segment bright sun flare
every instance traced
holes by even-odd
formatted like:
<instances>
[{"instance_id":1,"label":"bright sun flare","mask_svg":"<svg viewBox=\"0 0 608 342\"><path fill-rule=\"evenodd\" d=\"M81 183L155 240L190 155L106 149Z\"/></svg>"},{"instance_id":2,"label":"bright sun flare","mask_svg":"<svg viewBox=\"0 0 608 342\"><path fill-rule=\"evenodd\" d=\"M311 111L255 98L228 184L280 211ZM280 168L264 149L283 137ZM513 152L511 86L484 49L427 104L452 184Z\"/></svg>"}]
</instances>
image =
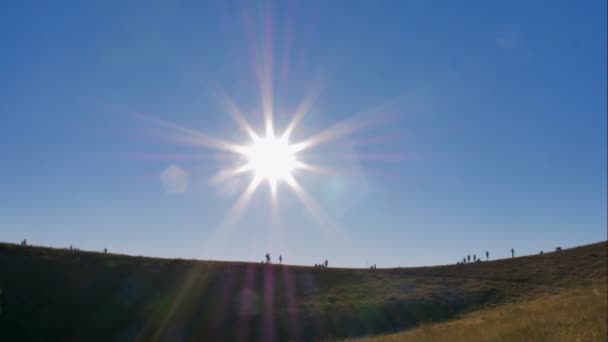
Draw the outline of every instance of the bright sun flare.
<instances>
[{"instance_id":1,"label":"bright sun flare","mask_svg":"<svg viewBox=\"0 0 608 342\"><path fill-rule=\"evenodd\" d=\"M246 148L244 154L248 161L247 165L253 172L256 178L267 181L272 184L278 181L284 181L291 177L292 171L297 167L296 150L290 145L285 137L277 137L270 134L265 137L260 138L256 137L251 145Z\"/></svg>"},{"instance_id":2,"label":"bright sun flare","mask_svg":"<svg viewBox=\"0 0 608 342\"><path fill-rule=\"evenodd\" d=\"M249 136L250 140L249 144L234 143L206 135L198 131L169 122L151 118L147 119L168 129L167 137L176 142L220 150L232 153L239 157L239 165L221 169L211 180L214 185L246 173L251 173L253 177L236 200L225 220L225 224L232 224L238 220L250 201L252 196L262 183L266 182L270 188L270 201L273 212L278 209L278 185L283 184L292 191L314 218L323 224L327 222L326 216L320 207L295 177L296 170L325 174L332 171L298 159L298 155L314 147L350 133L361 127L364 121L352 119L340 122L305 139L295 142L290 142L291 136L303 117L310 109L314 101L315 96L306 97L297 108L290 122L280 134L276 136L273 121L273 112L269 94L263 97L265 135L257 135L240 110L228 97L224 97L224 107L235 121L240 129Z\"/></svg>"}]
</instances>

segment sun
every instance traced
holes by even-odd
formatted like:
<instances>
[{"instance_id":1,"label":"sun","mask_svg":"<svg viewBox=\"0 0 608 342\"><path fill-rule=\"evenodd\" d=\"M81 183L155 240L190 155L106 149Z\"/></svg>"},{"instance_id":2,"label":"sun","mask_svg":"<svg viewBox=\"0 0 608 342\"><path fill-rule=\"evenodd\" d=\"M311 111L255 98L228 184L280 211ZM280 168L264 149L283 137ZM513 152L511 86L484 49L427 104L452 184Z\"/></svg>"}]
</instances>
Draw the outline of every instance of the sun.
<instances>
[{"instance_id":1,"label":"sun","mask_svg":"<svg viewBox=\"0 0 608 342\"><path fill-rule=\"evenodd\" d=\"M247 161L246 167L252 170L256 178L268 181L272 186L280 181L285 181L292 177L292 172L297 168L298 162L296 155L296 149L289 144L286 137L275 137L272 133L262 137L254 137L253 141L250 145L246 147L243 153Z\"/></svg>"},{"instance_id":2,"label":"sun","mask_svg":"<svg viewBox=\"0 0 608 342\"><path fill-rule=\"evenodd\" d=\"M275 218L278 208L278 185L282 184L293 192L310 214L323 225L328 224L328 216L300 182L297 178L311 172L320 175L332 174L337 171L324 167L320 167L305 160L310 160L310 150L320 145L356 131L366 123L365 118L355 117L339 122L304 139L292 142L292 135L313 104L316 97L312 95L305 97L297 107L288 124L276 134L277 130L274 125L272 102L269 95L263 97L264 134L260 134L253 129L240 109L227 96L223 96L222 106L235 122L240 130L249 138L247 142L233 142L210 136L196 130L166 121L145 116L141 117L167 129L160 133L174 142L231 153L236 157L229 167L222 168L211 179L212 184L217 185L232 178L240 178L244 174L252 174L249 183L245 182L244 188L229 211L223 225L231 225L237 222L248 205L253 195L262 183L267 183L270 189L270 206Z\"/></svg>"}]
</instances>

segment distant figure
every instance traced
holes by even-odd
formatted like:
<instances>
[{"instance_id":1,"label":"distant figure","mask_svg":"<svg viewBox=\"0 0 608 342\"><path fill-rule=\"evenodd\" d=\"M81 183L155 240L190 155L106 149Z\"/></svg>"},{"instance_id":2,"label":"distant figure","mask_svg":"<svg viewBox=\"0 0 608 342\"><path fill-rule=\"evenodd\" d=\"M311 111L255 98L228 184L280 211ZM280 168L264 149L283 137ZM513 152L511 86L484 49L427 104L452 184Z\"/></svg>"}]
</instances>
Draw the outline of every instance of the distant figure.
<instances>
[{"instance_id":1,"label":"distant figure","mask_svg":"<svg viewBox=\"0 0 608 342\"><path fill-rule=\"evenodd\" d=\"M471 257L469 256L471 255L467 255L467 262L470 262Z\"/></svg>"},{"instance_id":2,"label":"distant figure","mask_svg":"<svg viewBox=\"0 0 608 342\"><path fill-rule=\"evenodd\" d=\"M325 267L329 266L328 265L328 261L326 258L324 265L325 263Z\"/></svg>"},{"instance_id":3,"label":"distant figure","mask_svg":"<svg viewBox=\"0 0 608 342\"><path fill-rule=\"evenodd\" d=\"M540 255L543 255L544 253L542 249L540 252Z\"/></svg>"},{"instance_id":4,"label":"distant figure","mask_svg":"<svg viewBox=\"0 0 608 342\"><path fill-rule=\"evenodd\" d=\"M562 248L560 247L556 247L555 251L557 252L561 252L562 250Z\"/></svg>"},{"instance_id":5,"label":"distant figure","mask_svg":"<svg viewBox=\"0 0 608 342\"><path fill-rule=\"evenodd\" d=\"M104 248L104 254L107 254L107 248Z\"/></svg>"},{"instance_id":6,"label":"distant figure","mask_svg":"<svg viewBox=\"0 0 608 342\"><path fill-rule=\"evenodd\" d=\"M280 255L279 258L280 264L282 264L282 255Z\"/></svg>"},{"instance_id":7,"label":"distant figure","mask_svg":"<svg viewBox=\"0 0 608 342\"><path fill-rule=\"evenodd\" d=\"M265 256L266 258L266 263L269 264L270 262L270 254L268 253L267 252Z\"/></svg>"},{"instance_id":8,"label":"distant figure","mask_svg":"<svg viewBox=\"0 0 608 342\"><path fill-rule=\"evenodd\" d=\"M466 258L464 257L463 256L462 264L465 264L466 262Z\"/></svg>"},{"instance_id":9,"label":"distant figure","mask_svg":"<svg viewBox=\"0 0 608 342\"><path fill-rule=\"evenodd\" d=\"M475 253L473 256L473 260L475 263L477 259Z\"/></svg>"},{"instance_id":10,"label":"distant figure","mask_svg":"<svg viewBox=\"0 0 608 342\"><path fill-rule=\"evenodd\" d=\"M73 250L72 245L70 245L69 249L72 250Z\"/></svg>"},{"instance_id":11,"label":"distant figure","mask_svg":"<svg viewBox=\"0 0 608 342\"><path fill-rule=\"evenodd\" d=\"M486 251L486 258L488 262L489 260L489 251Z\"/></svg>"},{"instance_id":12,"label":"distant figure","mask_svg":"<svg viewBox=\"0 0 608 342\"><path fill-rule=\"evenodd\" d=\"M27 246L27 239L24 239L21 243L22 246Z\"/></svg>"},{"instance_id":13,"label":"distant figure","mask_svg":"<svg viewBox=\"0 0 608 342\"><path fill-rule=\"evenodd\" d=\"M512 247L511 250L512 258L514 258L514 250Z\"/></svg>"},{"instance_id":14,"label":"distant figure","mask_svg":"<svg viewBox=\"0 0 608 342\"><path fill-rule=\"evenodd\" d=\"M481 263L481 259L477 259L476 262L477 263Z\"/></svg>"}]
</instances>

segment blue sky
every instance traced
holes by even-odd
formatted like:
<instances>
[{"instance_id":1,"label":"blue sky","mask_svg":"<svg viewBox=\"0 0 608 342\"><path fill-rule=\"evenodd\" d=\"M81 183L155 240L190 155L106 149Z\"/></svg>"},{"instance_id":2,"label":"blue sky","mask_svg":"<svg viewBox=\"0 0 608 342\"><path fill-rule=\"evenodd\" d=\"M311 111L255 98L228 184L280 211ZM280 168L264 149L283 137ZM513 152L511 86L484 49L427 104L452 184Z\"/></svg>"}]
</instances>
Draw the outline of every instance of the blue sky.
<instances>
[{"instance_id":1,"label":"blue sky","mask_svg":"<svg viewBox=\"0 0 608 342\"><path fill-rule=\"evenodd\" d=\"M226 260L261 260L266 252L295 264L314 264L328 258L331 265L364 267L374 262L378 267L453 263L467 254L491 253L491 257L506 257L512 246L519 255L606 240L607 40L606 1L493 1L310 1L292 2L102 1L95 3L17 1L0 5L0 240L62 247L68 246L140 255ZM297 179L325 213L321 221L309 212L284 183L278 188L278 218L271 215L268 186L260 185L240 219L232 225L222 224L250 178L248 173L216 185L209 180L229 161L224 153L175 141L177 133L149 118L162 120L223 139L244 143L248 141L222 105L220 93L228 95L255 128L263 127L260 77L270 81L277 130L284 128L302 100L316 91L319 95L293 134L297 141L341 123L364 122L358 128L303 153L302 158L332 170L328 173L297 173ZM170 173L169 184L160 175Z\"/></svg>"}]
</instances>

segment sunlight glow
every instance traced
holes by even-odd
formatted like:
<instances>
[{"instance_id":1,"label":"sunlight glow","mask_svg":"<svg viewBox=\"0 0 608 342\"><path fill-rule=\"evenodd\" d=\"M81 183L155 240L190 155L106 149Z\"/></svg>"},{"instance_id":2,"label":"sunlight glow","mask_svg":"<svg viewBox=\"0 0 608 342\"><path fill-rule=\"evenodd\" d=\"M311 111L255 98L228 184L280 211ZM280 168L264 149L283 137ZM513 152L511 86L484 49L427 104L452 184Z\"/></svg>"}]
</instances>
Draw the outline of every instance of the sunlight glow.
<instances>
[{"instance_id":1,"label":"sunlight glow","mask_svg":"<svg viewBox=\"0 0 608 342\"><path fill-rule=\"evenodd\" d=\"M218 184L245 173L252 173L252 179L240 195L227 215L224 225L230 226L237 222L247 207L253 194L263 182L267 182L270 189L270 202L274 217L279 205L277 195L279 184L284 184L294 192L299 200L313 217L325 226L329 221L321 208L296 179L294 174L296 170L308 171L323 174L333 173L332 171L321 167L300 161L297 157L299 153L351 133L363 126L365 122L355 117L337 124L323 131L317 133L302 141L291 143L289 137L301 119L309 110L314 97L308 97L300 105L294 114L291 121L281 135L275 135L276 130L273 123L271 106L264 109L264 135L258 135L252 128L238 107L226 96L222 96L224 107L242 131L248 135L250 139L248 144L235 143L209 136L195 130L162 120L141 115L142 118L163 128L162 135L175 142L196 146L205 147L231 153L240 157L240 163L230 168L222 169L211 179L211 183Z\"/></svg>"},{"instance_id":2,"label":"sunlight glow","mask_svg":"<svg viewBox=\"0 0 608 342\"><path fill-rule=\"evenodd\" d=\"M282 138L278 138L272 135L268 135L263 138L256 138L244 153L248 161L247 166L256 174L254 176L268 181L271 187L275 187L277 181L282 181L291 176L292 171L297 167L297 161L295 151L288 143L286 139Z\"/></svg>"},{"instance_id":3,"label":"sunlight glow","mask_svg":"<svg viewBox=\"0 0 608 342\"><path fill-rule=\"evenodd\" d=\"M274 97L277 93L273 87L279 83L286 86L289 79L289 48L280 64L275 60L276 52L272 42L278 41L273 35L274 31L269 8L264 8L261 32L254 17L243 16L251 55L250 61L259 97L259 107L255 112L248 108L242 108L220 87L214 84L210 87L213 94L217 97L221 110L231 118L242 133L236 141L230 141L201 132L188 125L183 126L138 112L132 113L160 129L157 134L162 138L178 144L214 150L214 158L221 164L221 168L210 180L211 184L222 188L222 193L235 194L236 198L221 225L224 232L233 226L246 210L257 190L267 183L270 197L270 206L274 222L278 222L279 192L285 189L289 190L301 204L323 227L332 226L330 217L315 200L306 187L312 184L301 179L307 173L334 177L338 171L335 167L342 168L335 162L345 158L354 158L349 154L344 155L340 148L315 156L315 149L347 136L386 117L404 95L399 95L389 101L357 113L351 113L347 118L319 131L299 128L304 125L303 119L315 110L315 104L325 87L325 79L327 75L319 74L311 84L307 79L302 86L306 89L306 93L292 109ZM170 168L160 177L168 192L186 192L188 187L188 175L185 170ZM326 168L315 164L325 157L331 158L332 167ZM287 47L291 46L291 35L286 34ZM250 117L262 121L250 124ZM302 136L302 131L307 132L308 136ZM183 153L176 157L182 160ZM378 159L388 159L381 155ZM284 108L290 108L288 113Z\"/></svg>"}]
</instances>

